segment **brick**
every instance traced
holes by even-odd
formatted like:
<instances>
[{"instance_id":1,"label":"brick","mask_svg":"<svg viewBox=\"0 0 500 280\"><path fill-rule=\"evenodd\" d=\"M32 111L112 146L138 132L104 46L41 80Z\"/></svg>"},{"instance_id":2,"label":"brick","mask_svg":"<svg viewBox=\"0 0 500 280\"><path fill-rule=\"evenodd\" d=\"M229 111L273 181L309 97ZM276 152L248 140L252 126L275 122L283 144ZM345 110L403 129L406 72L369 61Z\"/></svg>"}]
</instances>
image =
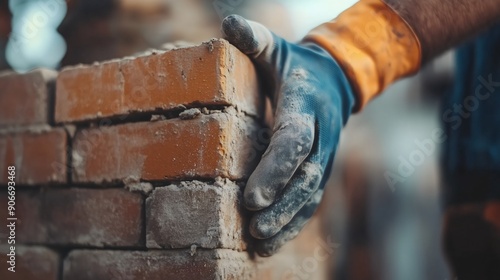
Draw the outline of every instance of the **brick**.
<instances>
[{"instance_id":1,"label":"brick","mask_svg":"<svg viewBox=\"0 0 500 280\"><path fill-rule=\"evenodd\" d=\"M203 248L224 248L242 250L246 248L244 238L246 229L242 211L239 204L240 194L240 188L228 180L218 180L214 183L205 183L196 181L190 182L183 182L179 184L156 188L147 201L146 207L147 247L152 248L189 248L193 245Z\"/></svg>"},{"instance_id":2,"label":"brick","mask_svg":"<svg viewBox=\"0 0 500 280\"><path fill-rule=\"evenodd\" d=\"M55 280L59 279L59 263L60 259L57 253L49 249L42 247L29 247L16 245L15 273L6 270L10 266L7 264L8 258L7 254L10 246L4 245L0 245L0 261L2 264L2 268L0 271L0 279L21 280Z\"/></svg>"},{"instance_id":3,"label":"brick","mask_svg":"<svg viewBox=\"0 0 500 280\"><path fill-rule=\"evenodd\" d=\"M99 183L125 179L129 177L141 178L145 180L186 179L225 177L235 180L247 177L254 168L258 155L255 137L258 126L251 118L239 116L235 112L203 115L191 120L172 119L164 121L141 123L133 123L115 126L95 128L81 131L75 136L73 147L73 179L77 182L90 182Z\"/></svg>"},{"instance_id":4,"label":"brick","mask_svg":"<svg viewBox=\"0 0 500 280\"><path fill-rule=\"evenodd\" d=\"M65 183L67 180L67 135L63 128L58 128L46 131L32 132L24 132L0 135L0 172L2 176L0 179L0 184L7 184L7 167L11 165L15 166L16 170L16 176L15 183L23 185L28 185L52 183Z\"/></svg>"},{"instance_id":5,"label":"brick","mask_svg":"<svg viewBox=\"0 0 500 280\"><path fill-rule=\"evenodd\" d=\"M50 84L52 84L57 75L57 72L45 69L40 69L24 74L19 74L12 72L5 73L0 76L0 127L6 127L30 125L45 124L49 122L51 117L50 112L52 106L51 102L53 94Z\"/></svg>"},{"instance_id":6,"label":"brick","mask_svg":"<svg viewBox=\"0 0 500 280\"><path fill-rule=\"evenodd\" d=\"M26 191L16 191L15 208L15 217L17 218L16 225L16 242L21 243L33 244L36 243L44 243L47 239L47 230L45 225L41 218L42 201L41 200L40 191ZM6 222L8 216L7 207L8 200L7 191L2 191L0 194L0 205L5 206L5 208L0 210L0 219ZM0 229L0 236L8 236L7 227L3 226Z\"/></svg>"},{"instance_id":7,"label":"brick","mask_svg":"<svg viewBox=\"0 0 500 280\"><path fill-rule=\"evenodd\" d=\"M48 232L48 243L53 244L70 244L101 247L106 246L113 246L117 247L124 246L143 246L144 242L142 234L143 223L142 218L143 198L140 194L132 193L122 189L107 189L103 190L89 189L65 189L61 190L46 191L43 198L43 216Z\"/></svg>"},{"instance_id":8,"label":"brick","mask_svg":"<svg viewBox=\"0 0 500 280\"><path fill-rule=\"evenodd\" d=\"M49 189L41 191L20 192L16 193L16 212L17 222L16 237L18 242L30 244L72 245L98 247L108 246L113 247L144 247L143 218L143 199L140 194L132 193L122 189L82 189L70 188L68 189ZM7 199L5 194L0 194L0 202L6 205ZM4 216L6 211L2 211Z\"/></svg>"},{"instance_id":9,"label":"brick","mask_svg":"<svg viewBox=\"0 0 500 280\"><path fill-rule=\"evenodd\" d=\"M221 249L222 250L174 251L102 251L80 250L72 251L64 261L63 280L106 280L111 279L134 280L155 280L172 279L181 280L204 279L218 279L237 280L254 279L252 265L248 260L247 253Z\"/></svg>"},{"instance_id":10,"label":"brick","mask_svg":"<svg viewBox=\"0 0 500 280\"><path fill-rule=\"evenodd\" d=\"M133 112L152 112L160 110L168 110L185 106L189 107L198 106L233 105L250 114L260 116L263 109L263 97L259 95L255 69L249 59L226 41L222 40L213 40L200 46L178 49L130 59L115 60L89 66L78 66L65 69L57 76L55 118L57 122L69 122L124 115Z\"/></svg>"}]
</instances>

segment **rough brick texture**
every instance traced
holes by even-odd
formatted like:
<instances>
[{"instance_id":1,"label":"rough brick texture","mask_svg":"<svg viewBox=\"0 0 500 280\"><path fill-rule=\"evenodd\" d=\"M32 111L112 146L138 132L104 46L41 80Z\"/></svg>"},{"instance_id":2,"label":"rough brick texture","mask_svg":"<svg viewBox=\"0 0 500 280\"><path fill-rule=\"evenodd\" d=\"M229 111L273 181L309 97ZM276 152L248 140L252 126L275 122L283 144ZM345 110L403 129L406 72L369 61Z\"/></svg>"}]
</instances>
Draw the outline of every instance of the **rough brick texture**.
<instances>
[{"instance_id":1,"label":"rough brick texture","mask_svg":"<svg viewBox=\"0 0 500 280\"><path fill-rule=\"evenodd\" d=\"M179 108L181 105L191 107L218 105L234 105L247 112L256 115L261 115L262 107L262 99L258 93L255 71L250 60L225 40L214 40L197 47L185 48L164 52L159 52L155 55L112 61L90 66L80 66L64 69L60 74L57 80L56 109L55 118L57 122L79 121L127 114L133 112L149 112Z\"/></svg>"},{"instance_id":2,"label":"rough brick texture","mask_svg":"<svg viewBox=\"0 0 500 280\"><path fill-rule=\"evenodd\" d=\"M18 192L16 199L16 214L18 218L18 226L16 232L16 237L18 242L30 244L37 244L70 245L100 247L106 246L113 247L135 247L144 246L143 229L143 199L140 194L132 193L122 189L109 189L101 190L69 188L71 189L53 189L42 191ZM0 201L7 203L6 194L0 195Z\"/></svg>"},{"instance_id":3,"label":"rough brick texture","mask_svg":"<svg viewBox=\"0 0 500 280\"><path fill-rule=\"evenodd\" d=\"M257 126L251 118L238 116L236 112L202 115L196 119L188 120L174 119L163 121L144 123L136 123L91 129L82 131L75 136L73 147L73 179L78 182L93 182L98 183L106 181L123 180L130 176L147 180L152 180L201 178L213 178L220 176L232 179L239 179L247 177L255 165L257 158L254 144Z\"/></svg>"},{"instance_id":4,"label":"rough brick texture","mask_svg":"<svg viewBox=\"0 0 500 280\"><path fill-rule=\"evenodd\" d=\"M7 270L7 266L8 256L5 254L9 253L9 246L5 245L0 245L0 261L2 264L2 268L0 271L0 279L19 280L59 280L59 265L60 259L57 253L49 249L42 247L36 247L16 246L15 272L14 273Z\"/></svg>"},{"instance_id":5,"label":"rough brick texture","mask_svg":"<svg viewBox=\"0 0 500 280\"><path fill-rule=\"evenodd\" d=\"M19 126L42 124L48 123L52 117L50 110L52 106L51 101L53 94L51 84L56 78L56 72L48 70L37 70L21 75L11 72L5 73L0 75L0 128Z\"/></svg>"},{"instance_id":6,"label":"rough brick texture","mask_svg":"<svg viewBox=\"0 0 500 280\"><path fill-rule=\"evenodd\" d=\"M246 248L243 240L245 224L242 218L241 206L239 205L240 187L227 180L218 180L212 184L197 182L183 182L178 185L171 185L166 187L156 188L147 200L147 247L152 248L189 248L193 245L204 248L226 248L240 250Z\"/></svg>"},{"instance_id":7,"label":"rough brick texture","mask_svg":"<svg viewBox=\"0 0 500 280\"><path fill-rule=\"evenodd\" d=\"M67 180L67 136L65 130L60 128L39 132L25 132L0 135L0 175L1 173L0 184L6 184L7 180L7 167L13 165L16 169L16 183L30 185L36 184L57 183L65 183Z\"/></svg>"},{"instance_id":8,"label":"rough brick texture","mask_svg":"<svg viewBox=\"0 0 500 280\"><path fill-rule=\"evenodd\" d=\"M58 279L62 280L105 279L240 279L245 280L324 279L334 253L325 236L318 239L322 226L317 216L296 239L287 244L280 253L270 258L255 258L251 252L253 239L248 234L249 213L241 204L242 187L265 149L269 131L262 128L264 104L263 95L259 93L256 72L250 60L225 40L213 40L198 46L82 66L68 67L58 74L41 70L25 74L6 74L0 77L0 185L4 190L0 195L0 205L7 205L7 166L14 165L16 169L16 197L15 201L17 265L18 272L13 276L4 270L0 271L0 279ZM6 206L0 213L0 220L7 220ZM6 226L0 228L0 236L8 236ZM5 264L6 255L2 253L0 260Z\"/></svg>"},{"instance_id":9,"label":"rough brick texture","mask_svg":"<svg viewBox=\"0 0 500 280\"><path fill-rule=\"evenodd\" d=\"M190 251L190 250L136 252L126 251L102 251L80 250L71 252L64 262L63 280L106 280L111 279L134 280L160 280L167 279L186 280L201 279L205 280L218 279L236 280L243 279L251 279L253 273L251 264L246 253L241 253L230 250Z\"/></svg>"}]
</instances>

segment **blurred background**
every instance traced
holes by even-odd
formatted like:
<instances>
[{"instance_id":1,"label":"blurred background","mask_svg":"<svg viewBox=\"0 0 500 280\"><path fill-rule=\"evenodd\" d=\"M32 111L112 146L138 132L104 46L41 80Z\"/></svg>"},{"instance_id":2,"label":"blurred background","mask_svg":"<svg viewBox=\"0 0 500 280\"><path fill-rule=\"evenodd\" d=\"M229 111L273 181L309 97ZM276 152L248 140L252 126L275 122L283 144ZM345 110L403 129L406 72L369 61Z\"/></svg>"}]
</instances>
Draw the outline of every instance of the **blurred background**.
<instances>
[{"instance_id":1,"label":"blurred background","mask_svg":"<svg viewBox=\"0 0 500 280\"><path fill-rule=\"evenodd\" d=\"M397 83L362 112L351 118L343 134L331 180L320 210L325 230L340 247L336 250L334 261L328 265L331 279L382 279L393 280L450 279L441 248L441 223L440 182L438 166L439 154L438 146L429 153L422 152L419 143L432 139L434 131L440 128L439 99L447 90L453 79L453 60L450 52L428 65L418 76ZM297 41L316 25L331 19L356 1L350 0L274 0L140 0L10 0L0 2L0 70L13 69L21 73L39 67L58 69L67 65L84 64L126 56L152 48L163 48L166 43L195 44L220 36L219 25L224 16L235 13L264 24L276 33L292 41ZM399 172L402 167L407 169L403 177Z\"/></svg>"}]
</instances>

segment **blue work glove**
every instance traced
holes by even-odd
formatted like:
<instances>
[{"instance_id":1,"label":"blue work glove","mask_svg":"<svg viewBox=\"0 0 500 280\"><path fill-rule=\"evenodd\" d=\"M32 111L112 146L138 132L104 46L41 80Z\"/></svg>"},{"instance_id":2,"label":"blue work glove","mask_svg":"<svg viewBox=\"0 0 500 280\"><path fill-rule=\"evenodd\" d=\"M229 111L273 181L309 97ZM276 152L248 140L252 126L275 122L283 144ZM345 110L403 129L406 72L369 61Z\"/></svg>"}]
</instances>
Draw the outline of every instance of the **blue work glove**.
<instances>
[{"instance_id":1,"label":"blue work glove","mask_svg":"<svg viewBox=\"0 0 500 280\"><path fill-rule=\"evenodd\" d=\"M284 244L295 237L312 216L321 200L325 184L329 176L341 131L353 109L355 101L355 96L347 78L333 57L319 45L309 42L291 43L275 35L262 25L232 14L225 18L222 24L222 30L227 40L252 59L262 78L263 89L272 101L275 119L272 138L269 146L255 170L250 177L244 192L244 204L250 211L255 211L250 223L250 233L256 240L256 250L259 255L266 256L272 255Z\"/></svg>"}]
</instances>

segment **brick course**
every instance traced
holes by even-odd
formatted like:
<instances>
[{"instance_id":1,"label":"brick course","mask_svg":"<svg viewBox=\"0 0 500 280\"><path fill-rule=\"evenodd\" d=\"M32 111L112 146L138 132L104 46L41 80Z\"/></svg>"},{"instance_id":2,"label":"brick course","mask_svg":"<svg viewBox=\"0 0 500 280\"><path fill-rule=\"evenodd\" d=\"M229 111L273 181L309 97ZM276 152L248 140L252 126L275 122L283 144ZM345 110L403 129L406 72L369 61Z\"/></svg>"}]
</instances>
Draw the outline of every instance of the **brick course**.
<instances>
[{"instance_id":1,"label":"brick course","mask_svg":"<svg viewBox=\"0 0 500 280\"><path fill-rule=\"evenodd\" d=\"M97 247L144 247L143 220L143 199L141 194L129 192L123 189L106 189L102 190L73 188L66 189L51 189L39 191L16 191L16 216L18 220L16 224L16 238L17 242L28 244L45 244L65 246L71 245ZM7 205L7 197L6 192L1 192L0 197L1 205Z\"/></svg>"},{"instance_id":2,"label":"brick course","mask_svg":"<svg viewBox=\"0 0 500 280\"><path fill-rule=\"evenodd\" d=\"M56 106L55 118L57 122L69 122L116 116L136 112L150 112L173 109L183 106L192 107L222 105L233 105L251 114L260 116L263 108L262 98L258 93L255 71L250 60L226 41L214 40L196 47L178 49L147 56L113 61L87 66L70 67L63 70L58 77L57 82Z\"/></svg>"},{"instance_id":3,"label":"brick course","mask_svg":"<svg viewBox=\"0 0 500 280\"><path fill-rule=\"evenodd\" d=\"M108 182L125 179L131 176L151 181L162 180L226 177L234 180L247 177L255 165L257 158L255 148L252 144L256 141L255 135L258 126L252 118L238 116L234 113L216 113L208 115L202 115L195 119L189 120L174 119L163 121L143 123L134 123L109 127L104 127L84 130L76 134L73 146L73 177L76 182L91 182L95 183Z\"/></svg>"},{"instance_id":4,"label":"brick course","mask_svg":"<svg viewBox=\"0 0 500 280\"><path fill-rule=\"evenodd\" d=\"M106 280L110 279L133 280L156 280L171 279L182 280L205 279L226 279L230 280L251 279L253 274L252 266L246 253L229 250L219 249L207 251L203 250L193 251L189 250L161 251L150 251L146 252L136 251L104 251L78 250L71 252L64 262L64 271L63 280Z\"/></svg>"}]
</instances>

